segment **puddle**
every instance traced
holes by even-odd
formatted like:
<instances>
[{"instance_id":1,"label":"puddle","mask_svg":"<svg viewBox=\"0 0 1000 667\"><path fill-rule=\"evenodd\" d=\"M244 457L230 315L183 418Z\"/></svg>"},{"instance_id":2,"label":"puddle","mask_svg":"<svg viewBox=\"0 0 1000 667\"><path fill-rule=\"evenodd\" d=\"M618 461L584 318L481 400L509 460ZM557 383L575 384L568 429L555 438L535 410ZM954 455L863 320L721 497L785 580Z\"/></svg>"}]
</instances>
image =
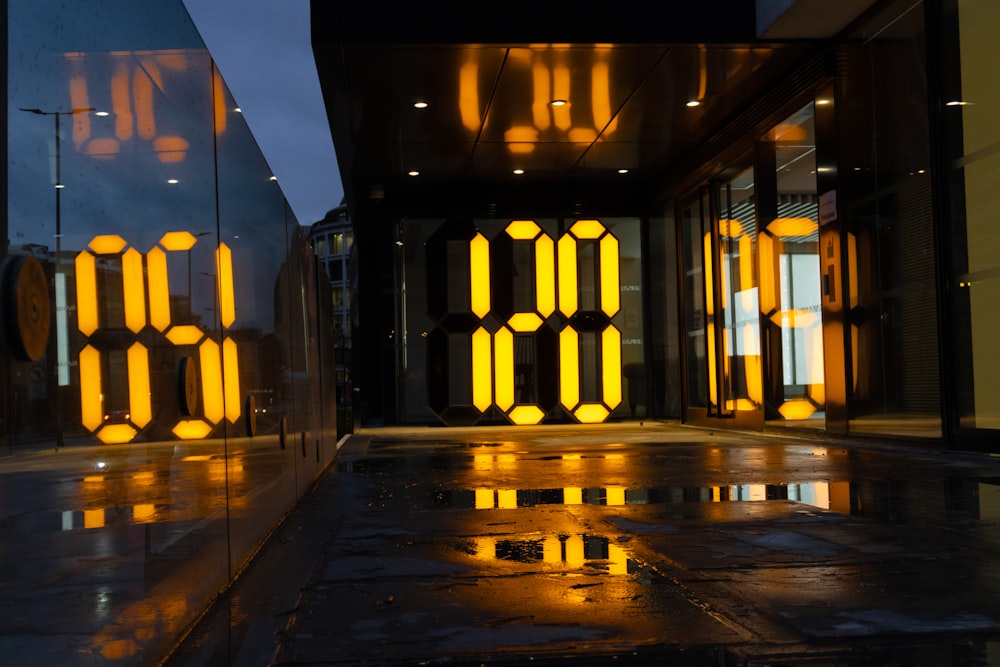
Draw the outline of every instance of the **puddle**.
<instances>
[{"instance_id":1,"label":"puddle","mask_svg":"<svg viewBox=\"0 0 1000 667\"><path fill-rule=\"evenodd\" d=\"M645 570L643 563L630 557L625 547L607 537L581 534L540 536L532 538L513 539L508 536L484 536L463 540L460 550L482 560L522 563L542 563L576 569L589 568L595 571L619 575L633 574Z\"/></svg>"}]
</instances>

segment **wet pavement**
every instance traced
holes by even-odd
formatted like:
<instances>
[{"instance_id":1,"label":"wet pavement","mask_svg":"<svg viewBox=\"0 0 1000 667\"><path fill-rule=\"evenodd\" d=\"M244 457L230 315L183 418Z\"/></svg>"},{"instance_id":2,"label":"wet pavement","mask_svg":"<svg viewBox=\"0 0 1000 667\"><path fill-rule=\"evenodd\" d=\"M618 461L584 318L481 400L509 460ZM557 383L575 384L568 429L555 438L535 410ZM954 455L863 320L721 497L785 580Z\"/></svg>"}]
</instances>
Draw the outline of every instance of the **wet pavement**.
<instances>
[{"instance_id":1,"label":"wet pavement","mask_svg":"<svg viewBox=\"0 0 1000 667\"><path fill-rule=\"evenodd\" d=\"M368 429L346 439L332 467L275 533L240 579L167 662L174 665L547 664L799 665L1000 665L1000 460L993 457L900 446L837 442L788 434L750 435L647 422L597 426L463 429Z\"/></svg>"}]
</instances>

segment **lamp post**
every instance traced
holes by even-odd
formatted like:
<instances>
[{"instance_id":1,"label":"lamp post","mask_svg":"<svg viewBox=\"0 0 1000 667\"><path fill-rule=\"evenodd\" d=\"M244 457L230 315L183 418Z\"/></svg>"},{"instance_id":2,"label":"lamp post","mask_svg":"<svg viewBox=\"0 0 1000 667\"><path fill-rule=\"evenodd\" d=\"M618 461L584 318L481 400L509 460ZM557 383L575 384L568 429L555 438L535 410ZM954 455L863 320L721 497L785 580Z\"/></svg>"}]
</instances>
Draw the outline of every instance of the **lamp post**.
<instances>
[{"instance_id":1,"label":"lamp post","mask_svg":"<svg viewBox=\"0 0 1000 667\"><path fill-rule=\"evenodd\" d=\"M56 326L57 336L57 366L56 371L57 379L55 393L56 428L57 432L56 449L63 445L63 432L60 403L60 386L69 382L68 377L63 378L63 369L60 357L63 342L58 317L65 317L65 296L64 278L62 274L61 239L61 191L64 187L61 178L61 152L60 117L66 115L73 115L95 111L94 107L76 108L69 111L46 111L36 108L20 108L21 111L37 115L54 117L55 163L55 254L54 286L57 322Z\"/></svg>"}]
</instances>

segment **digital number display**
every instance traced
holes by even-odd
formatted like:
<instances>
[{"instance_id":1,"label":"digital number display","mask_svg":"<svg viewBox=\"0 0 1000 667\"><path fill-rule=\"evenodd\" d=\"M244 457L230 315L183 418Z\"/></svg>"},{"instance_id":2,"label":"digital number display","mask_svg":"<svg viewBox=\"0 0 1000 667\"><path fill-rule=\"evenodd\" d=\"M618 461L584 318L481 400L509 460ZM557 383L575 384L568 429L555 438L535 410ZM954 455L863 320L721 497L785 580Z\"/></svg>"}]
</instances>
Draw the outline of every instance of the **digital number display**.
<instances>
[{"instance_id":1,"label":"digital number display","mask_svg":"<svg viewBox=\"0 0 1000 667\"><path fill-rule=\"evenodd\" d=\"M181 418L170 429L180 439L204 438L225 418L234 424L241 415L238 354L236 342L225 335L219 344L203 327L196 324L174 324L171 309L167 252L190 252L199 239L185 230L164 233L155 246L143 253L128 244L121 236L113 234L95 236L74 258L77 301L77 328L86 341L79 353L81 416L83 426L107 444L129 442L153 420L153 401L148 338L151 327L185 355L177 369L188 368L186 352L197 352L201 394L201 414L189 416L186 405L180 407ZM226 243L219 243L215 252L215 280L218 323L225 328L231 327L236 320L232 254ZM100 286L99 266L120 267L124 330L102 316ZM125 384L128 396L128 410L106 410L106 373L114 372L116 366L107 358L125 347ZM111 277L117 271L101 268Z\"/></svg>"},{"instance_id":2,"label":"digital number display","mask_svg":"<svg viewBox=\"0 0 1000 667\"><path fill-rule=\"evenodd\" d=\"M598 219L579 219L556 241L533 220L513 220L491 242L469 222L447 222L427 240L428 313L436 324L428 336L428 395L431 409L448 425L476 424L488 410L496 407L513 424L539 424L559 406L579 423L603 423L622 401L621 332L611 320L620 310L619 240ZM513 295L515 270L532 275L531 308L515 308ZM455 292L457 280L468 286L467 302L457 305L449 302L449 294ZM596 385L597 397L584 397L585 376ZM467 403L453 399L467 385ZM515 262L515 249L518 257L531 256L528 266ZM465 254L456 261L456 246Z\"/></svg>"}]
</instances>

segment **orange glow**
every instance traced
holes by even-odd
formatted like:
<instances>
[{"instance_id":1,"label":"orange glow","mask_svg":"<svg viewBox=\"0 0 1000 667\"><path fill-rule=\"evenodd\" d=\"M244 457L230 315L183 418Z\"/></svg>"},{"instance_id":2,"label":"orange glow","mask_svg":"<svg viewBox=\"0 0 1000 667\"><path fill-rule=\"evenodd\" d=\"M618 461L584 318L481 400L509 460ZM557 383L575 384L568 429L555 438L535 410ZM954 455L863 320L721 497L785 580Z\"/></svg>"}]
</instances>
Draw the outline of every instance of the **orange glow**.
<instances>
[{"instance_id":1,"label":"orange glow","mask_svg":"<svg viewBox=\"0 0 1000 667\"><path fill-rule=\"evenodd\" d=\"M625 487L619 486L610 486L606 488L606 504L609 506L624 506L626 503L626 491Z\"/></svg>"},{"instance_id":2,"label":"orange glow","mask_svg":"<svg viewBox=\"0 0 1000 667\"><path fill-rule=\"evenodd\" d=\"M472 335L472 356L473 404L481 411L485 412L493 401L492 388L492 382L493 374L491 366L492 353L491 348L491 337L487 330L480 326ZM513 396L513 355L511 342L508 349L500 350L498 343L497 356L501 357L501 353L509 350L510 360L497 360L498 367L503 363L509 363L509 373L502 374L497 370L497 377L510 378L510 392Z\"/></svg>"},{"instance_id":3,"label":"orange glow","mask_svg":"<svg viewBox=\"0 0 1000 667\"><path fill-rule=\"evenodd\" d=\"M217 280L221 324L225 327L231 327L236 318L235 307L235 296L233 275L232 256L230 248L224 243L220 243L216 251L216 258Z\"/></svg>"},{"instance_id":4,"label":"orange glow","mask_svg":"<svg viewBox=\"0 0 1000 667\"><path fill-rule=\"evenodd\" d=\"M129 442L135 437L137 430L128 424L109 424L97 431L95 435L102 442L106 444L121 444Z\"/></svg>"},{"instance_id":5,"label":"orange glow","mask_svg":"<svg viewBox=\"0 0 1000 667\"><path fill-rule=\"evenodd\" d=\"M82 251L75 257L75 277L77 297L77 325L80 332L85 336L91 336L99 327L97 299L96 272L96 262L94 256L86 251Z\"/></svg>"},{"instance_id":6,"label":"orange glow","mask_svg":"<svg viewBox=\"0 0 1000 667\"><path fill-rule=\"evenodd\" d=\"M598 239L606 230L605 226L598 220L592 219L582 219L577 221L570 227L569 232L574 235L577 239L583 240Z\"/></svg>"},{"instance_id":7,"label":"orange glow","mask_svg":"<svg viewBox=\"0 0 1000 667\"><path fill-rule=\"evenodd\" d=\"M610 97L610 81L609 68L606 58L606 54L602 54L603 58L593 66L591 79L592 110L595 129L599 131L603 128L605 137L616 130L617 120L612 120L612 113Z\"/></svg>"},{"instance_id":8,"label":"orange glow","mask_svg":"<svg viewBox=\"0 0 1000 667\"><path fill-rule=\"evenodd\" d=\"M156 512L154 504L138 504L133 506L132 516L135 523L149 523L153 522Z\"/></svg>"},{"instance_id":9,"label":"orange glow","mask_svg":"<svg viewBox=\"0 0 1000 667\"><path fill-rule=\"evenodd\" d=\"M506 327L501 327L494 336L494 362L495 400L497 407L506 412L515 403L514 372L513 333ZM476 403L474 390L474 403L481 411L485 411L489 405L489 401L484 408ZM475 351L475 338L472 344ZM485 333L484 329L479 329Z\"/></svg>"},{"instance_id":10,"label":"orange glow","mask_svg":"<svg viewBox=\"0 0 1000 667\"><path fill-rule=\"evenodd\" d=\"M848 265L849 308L856 308L858 304L858 274L857 243L856 236L852 233L848 232L847 237Z\"/></svg>"},{"instance_id":11,"label":"orange glow","mask_svg":"<svg viewBox=\"0 0 1000 667\"><path fill-rule=\"evenodd\" d=\"M479 102L478 83L478 63L471 59L462 66L459 75L459 108L462 124L470 131L474 132L478 130L481 120L481 111Z\"/></svg>"},{"instance_id":12,"label":"orange glow","mask_svg":"<svg viewBox=\"0 0 1000 667\"><path fill-rule=\"evenodd\" d=\"M608 325L602 333L602 400L612 411L622 402L621 332L612 325Z\"/></svg>"},{"instance_id":13,"label":"orange glow","mask_svg":"<svg viewBox=\"0 0 1000 667\"><path fill-rule=\"evenodd\" d=\"M552 82L553 86L551 99L570 99L571 91L571 75L569 67L564 65L560 65L553 68L552 73ZM554 125L561 130L565 131L572 127L572 119L569 105L561 106L550 106Z\"/></svg>"},{"instance_id":14,"label":"orange glow","mask_svg":"<svg viewBox=\"0 0 1000 667\"><path fill-rule=\"evenodd\" d=\"M80 391L81 405L81 422L89 431L95 431L103 424L101 371L100 362L100 352L88 343L80 352L79 357Z\"/></svg>"},{"instance_id":15,"label":"orange glow","mask_svg":"<svg viewBox=\"0 0 1000 667\"><path fill-rule=\"evenodd\" d=\"M578 309L577 282L577 253L576 240L568 234L561 237L558 242L558 272L559 294L559 311L568 317L574 315Z\"/></svg>"},{"instance_id":16,"label":"orange glow","mask_svg":"<svg viewBox=\"0 0 1000 667\"><path fill-rule=\"evenodd\" d=\"M105 524L105 508L101 508L97 509L83 510L84 520L84 528L89 529L102 528Z\"/></svg>"},{"instance_id":17,"label":"orange glow","mask_svg":"<svg viewBox=\"0 0 1000 667\"><path fill-rule=\"evenodd\" d=\"M517 490L497 490L497 508L502 509L517 509L518 506L517 501Z\"/></svg>"},{"instance_id":18,"label":"orange glow","mask_svg":"<svg viewBox=\"0 0 1000 667\"><path fill-rule=\"evenodd\" d=\"M129 396L130 418L133 423L140 428L145 427L152 419L148 350L140 342L135 342L129 349L127 353L127 364L129 380Z\"/></svg>"},{"instance_id":19,"label":"orange glow","mask_svg":"<svg viewBox=\"0 0 1000 667\"><path fill-rule=\"evenodd\" d=\"M213 69L213 98L215 135L219 136L227 130L227 119L225 102L226 98L224 90L224 83L219 72Z\"/></svg>"},{"instance_id":20,"label":"orange glow","mask_svg":"<svg viewBox=\"0 0 1000 667\"><path fill-rule=\"evenodd\" d=\"M111 78L111 91L112 105L115 118L115 135L119 141L128 141L133 136L133 123L132 108L129 91L129 78L128 65L124 60L120 60Z\"/></svg>"},{"instance_id":21,"label":"orange glow","mask_svg":"<svg viewBox=\"0 0 1000 667\"><path fill-rule=\"evenodd\" d=\"M226 418L232 423L236 423L242 413L242 404L240 392L239 369L237 345L233 340L227 337L223 342L223 363L225 399L225 410Z\"/></svg>"},{"instance_id":22,"label":"orange glow","mask_svg":"<svg viewBox=\"0 0 1000 667\"><path fill-rule=\"evenodd\" d=\"M153 247L147 254L147 274L149 298L150 324L159 331L163 331L170 325L171 319L169 295L168 272L165 252L157 247Z\"/></svg>"},{"instance_id":23,"label":"orange glow","mask_svg":"<svg viewBox=\"0 0 1000 667\"><path fill-rule=\"evenodd\" d=\"M489 242L482 234L478 232L470 242L470 258L471 304L472 312L481 319L486 317L491 308L490 259Z\"/></svg>"},{"instance_id":24,"label":"orange glow","mask_svg":"<svg viewBox=\"0 0 1000 667\"><path fill-rule=\"evenodd\" d=\"M800 218L777 218L767 225L766 230L775 236L781 238L807 236L814 234L818 231L818 223L810 218L798 217Z\"/></svg>"},{"instance_id":25,"label":"orange glow","mask_svg":"<svg viewBox=\"0 0 1000 667\"><path fill-rule=\"evenodd\" d=\"M744 230L742 225L738 220L722 219L719 222L720 235L733 239L735 239L744 234Z\"/></svg>"},{"instance_id":26,"label":"orange glow","mask_svg":"<svg viewBox=\"0 0 1000 667\"><path fill-rule=\"evenodd\" d=\"M494 493L492 489L482 488L477 488L475 491L475 509L494 509Z\"/></svg>"},{"instance_id":27,"label":"orange glow","mask_svg":"<svg viewBox=\"0 0 1000 667\"><path fill-rule=\"evenodd\" d=\"M86 78L81 75L73 75L70 79L70 95L72 108L76 109L91 108ZM72 139L75 147L79 150L82 145L91 135L91 119L89 113L73 114Z\"/></svg>"},{"instance_id":28,"label":"orange glow","mask_svg":"<svg viewBox=\"0 0 1000 667\"><path fill-rule=\"evenodd\" d=\"M580 423L600 423L606 420L610 413L604 405L596 403L587 403L579 406L572 414Z\"/></svg>"},{"instance_id":29,"label":"orange glow","mask_svg":"<svg viewBox=\"0 0 1000 667\"><path fill-rule=\"evenodd\" d=\"M585 552L585 547L584 540L582 535L571 535L565 541L565 561L569 566L576 567L581 567L586 563Z\"/></svg>"},{"instance_id":30,"label":"orange glow","mask_svg":"<svg viewBox=\"0 0 1000 667\"><path fill-rule=\"evenodd\" d=\"M504 140L509 151L513 154L523 155L532 153L535 148L535 143L538 139L538 132L534 128L526 126L516 126L507 130L504 135Z\"/></svg>"},{"instance_id":31,"label":"orange glow","mask_svg":"<svg viewBox=\"0 0 1000 667\"><path fill-rule=\"evenodd\" d=\"M172 431L177 438L185 440L201 439L206 437L210 432L212 427L204 421L196 419L191 420L182 420L175 425Z\"/></svg>"},{"instance_id":32,"label":"orange glow","mask_svg":"<svg viewBox=\"0 0 1000 667\"><path fill-rule=\"evenodd\" d=\"M205 332L196 325L179 325L170 328L165 335L170 342L175 345L193 345L198 343L205 336Z\"/></svg>"},{"instance_id":33,"label":"orange glow","mask_svg":"<svg viewBox=\"0 0 1000 667\"><path fill-rule=\"evenodd\" d=\"M536 405L519 405L509 412L508 416L512 423L520 425L531 425L538 424L545 418L545 413Z\"/></svg>"},{"instance_id":34,"label":"orange glow","mask_svg":"<svg viewBox=\"0 0 1000 667\"><path fill-rule=\"evenodd\" d=\"M774 253L775 240L766 232L759 235L758 239L760 271L759 275L760 311L766 315L777 309L777 302L778 294L775 281L776 265Z\"/></svg>"},{"instance_id":35,"label":"orange glow","mask_svg":"<svg viewBox=\"0 0 1000 667\"><path fill-rule=\"evenodd\" d=\"M186 152L189 147L189 143L181 137L166 136L154 138L153 147L159 161L165 164L172 164L182 162L186 156Z\"/></svg>"},{"instance_id":36,"label":"orange glow","mask_svg":"<svg viewBox=\"0 0 1000 667\"><path fill-rule=\"evenodd\" d=\"M613 235L607 234L600 241L600 267L601 310L610 317L614 316L620 308L619 242Z\"/></svg>"},{"instance_id":37,"label":"orange glow","mask_svg":"<svg viewBox=\"0 0 1000 667\"><path fill-rule=\"evenodd\" d=\"M159 72L157 67L147 59L142 59L142 66L134 68L132 78L134 107L139 136L146 140L152 140L156 135L156 127L153 106L153 82L149 76L152 75L159 79ZM162 89L162 79L159 85Z\"/></svg>"},{"instance_id":38,"label":"orange glow","mask_svg":"<svg viewBox=\"0 0 1000 667\"><path fill-rule=\"evenodd\" d=\"M713 270L714 264L711 249L711 233L706 233L703 240L704 252L704 271L705 293L707 296L705 305L706 313L709 317L714 314L714 308L713 289L714 285Z\"/></svg>"},{"instance_id":39,"label":"orange glow","mask_svg":"<svg viewBox=\"0 0 1000 667\"><path fill-rule=\"evenodd\" d=\"M568 411L576 407L580 400L579 393L579 337L573 326L567 325L559 334L560 351L560 402Z\"/></svg>"},{"instance_id":40,"label":"orange glow","mask_svg":"<svg viewBox=\"0 0 1000 667\"><path fill-rule=\"evenodd\" d=\"M516 313L508 320L507 324L514 332L523 333L530 333L536 331L542 325L543 321L537 314L533 313Z\"/></svg>"},{"instance_id":41,"label":"orange glow","mask_svg":"<svg viewBox=\"0 0 1000 667\"><path fill-rule=\"evenodd\" d=\"M628 575L628 559L627 552L621 547L613 543L608 543L608 570L609 574L624 575Z\"/></svg>"},{"instance_id":42,"label":"orange glow","mask_svg":"<svg viewBox=\"0 0 1000 667\"><path fill-rule=\"evenodd\" d=\"M782 142L786 143L793 142L801 142L806 140L808 136L805 128L798 124L779 123L772 131L771 134L775 142Z\"/></svg>"},{"instance_id":43,"label":"orange glow","mask_svg":"<svg viewBox=\"0 0 1000 667\"><path fill-rule=\"evenodd\" d=\"M589 128L572 128L567 131L567 136L570 141L576 143L584 143L588 144L593 142L597 139L598 133L596 130Z\"/></svg>"},{"instance_id":44,"label":"orange glow","mask_svg":"<svg viewBox=\"0 0 1000 667\"><path fill-rule=\"evenodd\" d=\"M791 399L782 404L778 409L779 413L787 420L800 420L809 418L815 412L816 408L811 402L806 399Z\"/></svg>"},{"instance_id":45,"label":"orange glow","mask_svg":"<svg viewBox=\"0 0 1000 667\"><path fill-rule=\"evenodd\" d=\"M160 245L167 250L174 251L182 251L191 249L197 243L197 239L190 231L175 231L165 233L159 241Z\"/></svg>"},{"instance_id":46,"label":"orange glow","mask_svg":"<svg viewBox=\"0 0 1000 667\"><path fill-rule=\"evenodd\" d=\"M95 254L118 254L126 247L127 243L120 235L113 234L95 236L91 241L88 246Z\"/></svg>"},{"instance_id":47,"label":"orange glow","mask_svg":"<svg viewBox=\"0 0 1000 667\"><path fill-rule=\"evenodd\" d=\"M199 347L200 365L205 419L213 425L218 423L224 416L224 407L222 381L222 370L220 366L220 358L219 347L212 339L206 339Z\"/></svg>"},{"instance_id":48,"label":"orange glow","mask_svg":"<svg viewBox=\"0 0 1000 667\"><path fill-rule=\"evenodd\" d=\"M87 142L84 152L88 155L96 159L103 160L112 160L120 151L120 142L116 139L104 137L106 138L97 138Z\"/></svg>"},{"instance_id":49,"label":"orange glow","mask_svg":"<svg viewBox=\"0 0 1000 667\"><path fill-rule=\"evenodd\" d=\"M532 220L514 220L507 225L505 231L512 239L519 240L533 240L541 230L537 223Z\"/></svg>"},{"instance_id":50,"label":"orange glow","mask_svg":"<svg viewBox=\"0 0 1000 667\"><path fill-rule=\"evenodd\" d=\"M536 308L543 318L550 316L555 309L555 295L556 289L554 243L551 237L543 233L535 242L536 284Z\"/></svg>"},{"instance_id":51,"label":"orange glow","mask_svg":"<svg viewBox=\"0 0 1000 667\"><path fill-rule=\"evenodd\" d=\"M144 285L142 255L134 248L130 248L122 255L122 276L125 322L128 329L134 333L138 333L146 324L146 299Z\"/></svg>"},{"instance_id":52,"label":"orange glow","mask_svg":"<svg viewBox=\"0 0 1000 667\"><path fill-rule=\"evenodd\" d=\"M714 323L710 322L706 325L707 346L707 356L709 377L708 380L709 396L711 405L718 405L718 381L716 361L716 351Z\"/></svg>"},{"instance_id":53,"label":"orange glow","mask_svg":"<svg viewBox=\"0 0 1000 667\"><path fill-rule=\"evenodd\" d=\"M563 500L565 505L578 505L583 504L582 492L582 488L578 487L567 487L563 489Z\"/></svg>"},{"instance_id":54,"label":"orange glow","mask_svg":"<svg viewBox=\"0 0 1000 667\"><path fill-rule=\"evenodd\" d=\"M536 58L532 65L533 92L532 111L534 126L541 131L546 130L550 126L549 101L553 99L550 84L549 70L547 66L540 58Z\"/></svg>"}]
</instances>

